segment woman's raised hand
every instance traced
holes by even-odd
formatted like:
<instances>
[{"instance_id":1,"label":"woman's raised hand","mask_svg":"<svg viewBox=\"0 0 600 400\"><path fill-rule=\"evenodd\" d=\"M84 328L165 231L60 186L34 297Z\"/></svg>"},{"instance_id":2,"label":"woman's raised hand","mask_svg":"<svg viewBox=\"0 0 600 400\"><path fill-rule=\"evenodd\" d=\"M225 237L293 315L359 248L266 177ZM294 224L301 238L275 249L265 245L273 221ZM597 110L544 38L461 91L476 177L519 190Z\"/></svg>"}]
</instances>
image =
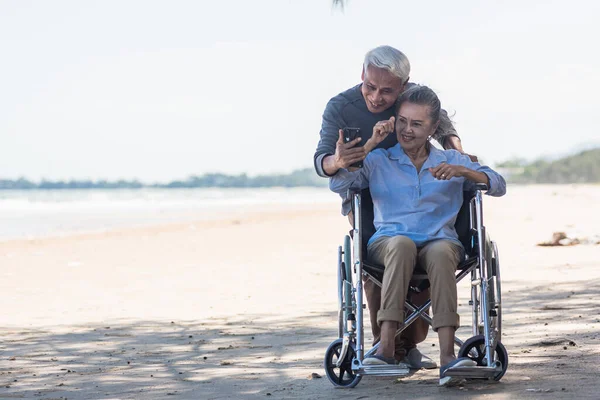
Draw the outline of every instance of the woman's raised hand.
<instances>
[{"instance_id":1,"label":"woman's raised hand","mask_svg":"<svg viewBox=\"0 0 600 400\"><path fill-rule=\"evenodd\" d=\"M364 148L367 154L374 149L378 145L387 137L389 133L393 132L395 128L395 117L392 116L389 120L386 120L377 122L373 129L373 133L371 137L365 144Z\"/></svg>"},{"instance_id":2,"label":"woman's raised hand","mask_svg":"<svg viewBox=\"0 0 600 400\"><path fill-rule=\"evenodd\" d=\"M395 128L395 117L393 116L388 120L386 120L377 122L373 129L373 133L370 140L373 140L374 144L379 144L387 137L389 133L393 132Z\"/></svg>"}]
</instances>

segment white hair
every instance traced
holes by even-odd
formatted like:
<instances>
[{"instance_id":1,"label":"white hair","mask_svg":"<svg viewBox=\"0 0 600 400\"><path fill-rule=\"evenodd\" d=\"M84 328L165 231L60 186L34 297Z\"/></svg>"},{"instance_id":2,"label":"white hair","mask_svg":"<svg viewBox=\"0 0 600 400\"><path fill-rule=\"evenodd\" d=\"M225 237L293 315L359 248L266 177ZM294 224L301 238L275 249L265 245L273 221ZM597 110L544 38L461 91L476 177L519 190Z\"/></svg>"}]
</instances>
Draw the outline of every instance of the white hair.
<instances>
[{"instance_id":1,"label":"white hair","mask_svg":"<svg viewBox=\"0 0 600 400\"><path fill-rule=\"evenodd\" d=\"M379 68L384 69L401 79L403 83L406 83L410 74L410 64L408 59L404 53L390 46L384 45L375 48L369 51L365 56L363 67L365 72L370 65Z\"/></svg>"}]
</instances>

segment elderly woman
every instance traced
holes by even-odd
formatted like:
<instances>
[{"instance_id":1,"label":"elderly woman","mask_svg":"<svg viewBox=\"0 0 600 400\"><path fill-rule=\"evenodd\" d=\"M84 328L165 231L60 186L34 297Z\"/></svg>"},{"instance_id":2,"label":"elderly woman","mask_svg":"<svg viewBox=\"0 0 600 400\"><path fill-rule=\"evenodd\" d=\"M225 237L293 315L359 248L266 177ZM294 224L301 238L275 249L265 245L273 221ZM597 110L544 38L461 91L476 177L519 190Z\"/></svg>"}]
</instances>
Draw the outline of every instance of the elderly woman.
<instances>
[{"instance_id":1,"label":"elderly woman","mask_svg":"<svg viewBox=\"0 0 600 400\"><path fill-rule=\"evenodd\" d=\"M398 100L396 116L380 122L374 127L372 137L363 145L367 155L363 168L353 171L342 169L330 179L330 189L337 193L344 193L350 188L370 188L373 200L376 232L368 243L368 254L370 259L385 266L382 288L381 307L377 315L377 322L381 328L381 341L377 353L363 361L366 365L394 363L394 340L396 332L403 322L405 300L410 280L417 261L426 271L431 284L433 321L433 328L438 334L440 349L440 386L453 382L444 374L449 368L475 364L468 358L456 359L453 340L455 331L459 326L455 272L457 265L463 257L464 251L453 226L463 201L463 183L467 181L487 184L487 195L500 196L505 194L506 188L504 179L489 167L483 166L455 150L438 150L430 145L428 139L437 129L441 107L437 94L425 86L416 86L403 93ZM391 148L372 150L395 129L399 144Z\"/></svg>"}]
</instances>

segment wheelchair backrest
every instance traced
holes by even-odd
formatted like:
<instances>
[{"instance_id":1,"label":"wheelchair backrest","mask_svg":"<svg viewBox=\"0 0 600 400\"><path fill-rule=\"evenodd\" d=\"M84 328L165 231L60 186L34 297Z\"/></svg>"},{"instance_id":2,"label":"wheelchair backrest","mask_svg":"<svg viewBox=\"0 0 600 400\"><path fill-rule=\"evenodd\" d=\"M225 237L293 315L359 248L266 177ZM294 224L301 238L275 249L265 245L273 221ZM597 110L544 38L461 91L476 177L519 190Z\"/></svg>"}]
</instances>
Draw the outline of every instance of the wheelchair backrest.
<instances>
[{"instance_id":1,"label":"wheelchair backrest","mask_svg":"<svg viewBox=\"0 0 600 400\"><path fill-rule=\"evenodd\" d=\"M471 245L470 202L475 195L476 191L463 191L463 203L457 217L455 224L455 229L461 242L469 255L471 251ZM363 254L367 254L366 248L368 241L374 234L376 230L374 226L374 217L373 202L369 188L361 190L361 235L363 250Z\"/></svg>"}]
</instances>

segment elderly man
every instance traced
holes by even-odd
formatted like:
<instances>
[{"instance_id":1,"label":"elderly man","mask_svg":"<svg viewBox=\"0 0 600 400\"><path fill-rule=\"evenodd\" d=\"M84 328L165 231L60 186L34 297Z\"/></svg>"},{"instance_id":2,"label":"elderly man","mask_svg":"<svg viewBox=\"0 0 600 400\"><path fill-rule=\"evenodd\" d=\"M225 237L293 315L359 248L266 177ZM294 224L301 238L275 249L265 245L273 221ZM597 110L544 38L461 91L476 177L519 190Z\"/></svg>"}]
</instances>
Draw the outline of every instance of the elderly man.
<instances>
[{"instance_id":1,"label":"elderly man","mask_svg":"<svg viewBox=\"0 0 600 400\"><path fill-rule=\"evenodd\" d=\"M376 122L389 119L394 116L396 102L400 94L414 84L409 83L410 64L406 56L398 50L389 46L381 46L369 51L365 57L361 76L362 82L332 98L327 104L323 116L319 142L314 157L314 164L317 174L323 177L334 176L340 168L347 168L358 161L362 161L367 156L364 147L356 146L361 140L364 144L370 137ZM427 337L429 325L420 318L404 331L396 340L395 359L409 364L411 368L436 368L435 362L423 356L416 348L416 344L421 342ZM455 149L462 152L461 142L446 112L443 110L439 126L433 136L445 149ZM381 289L370 280L366 280L364 286L375 344L379 341L380 331L377 321L377 312L380 308L381 298ZM360 127L360 137L346 144L342 141L342 131L344 127ZM387 149L397 144L396 135L390 135L376 147ZM352 221L350 199L342 197L342 213ZM424 293L421 299L413 298L416 304L422 304L430 294Z\"/></svg>"}]
</instances>

